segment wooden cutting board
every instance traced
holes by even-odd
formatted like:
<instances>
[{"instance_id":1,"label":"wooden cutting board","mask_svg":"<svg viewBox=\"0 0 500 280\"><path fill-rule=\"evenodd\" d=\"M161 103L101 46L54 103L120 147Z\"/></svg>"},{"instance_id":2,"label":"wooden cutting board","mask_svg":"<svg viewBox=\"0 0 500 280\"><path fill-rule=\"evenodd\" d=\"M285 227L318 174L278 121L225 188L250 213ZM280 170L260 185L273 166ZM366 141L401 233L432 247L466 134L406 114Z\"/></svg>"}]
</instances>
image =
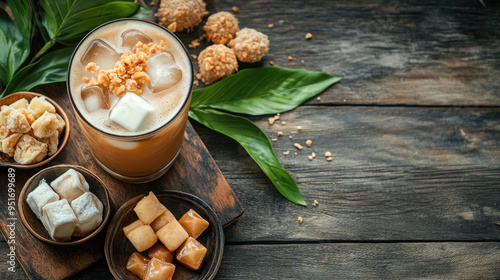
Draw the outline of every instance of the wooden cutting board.
<instances>
[{"instance_id":1,"label":"wooden cutting board","mask_svg":"<svg viewBox=\"0 0 500 280\"><path fill-rule=\"evenodd\" d=\"M54 160L44 167L28 170L15 170L16 201L23 186L28 179L42 169L52 165L63 164L74 164L83 166L92 171L106 182L110 197L112 209L112 216L121 205L133 197L150 191L157 192L164 190L178 190L194 194L210 205L217 214L223 225L227 226L244 213L242 206L200 138L188 122L180 153L172 168L160 178L150 183L136 185L124 183L111 177L100 168L94 160L79 129L63 83L41 87L34 91L48 96L57 102L65 111L70 119L71 127L70 138L66 147ZM80 246L72 247L60 247L43 243L31 235L23 225L16 209L17 220L8 220L9 216L7 200L8 194L8 168L0 166L0 196L2 200L0 204L0 229L5 239L9 241L10 231L6 226L11 222L15 222L15 251L17 260L31 279L66 279L90 266L104 257L104 241L107 228L92 240Z\"/></svg>"}]
</instances>

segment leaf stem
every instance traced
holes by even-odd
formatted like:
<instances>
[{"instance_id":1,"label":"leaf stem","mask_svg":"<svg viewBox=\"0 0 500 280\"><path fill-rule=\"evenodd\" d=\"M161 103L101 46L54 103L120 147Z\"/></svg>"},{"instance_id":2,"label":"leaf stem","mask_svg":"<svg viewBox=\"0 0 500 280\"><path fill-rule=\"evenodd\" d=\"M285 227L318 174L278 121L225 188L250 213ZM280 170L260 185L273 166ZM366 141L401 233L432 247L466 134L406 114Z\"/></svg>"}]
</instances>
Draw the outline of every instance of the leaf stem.
<instances>
[{"instance_id":1,"label":"leaf stem","mask_svg":"<svg viewBox=\"0 0 500 280\"><path fill-rule=\"evenodd\" d=\"M54 46L55 42L54 40L51 40L47 42L43 47L33 58L29 63L30 64L34 63L38 58L39 58L48 50L53 46Z\"/></svg>"}]
</instances>

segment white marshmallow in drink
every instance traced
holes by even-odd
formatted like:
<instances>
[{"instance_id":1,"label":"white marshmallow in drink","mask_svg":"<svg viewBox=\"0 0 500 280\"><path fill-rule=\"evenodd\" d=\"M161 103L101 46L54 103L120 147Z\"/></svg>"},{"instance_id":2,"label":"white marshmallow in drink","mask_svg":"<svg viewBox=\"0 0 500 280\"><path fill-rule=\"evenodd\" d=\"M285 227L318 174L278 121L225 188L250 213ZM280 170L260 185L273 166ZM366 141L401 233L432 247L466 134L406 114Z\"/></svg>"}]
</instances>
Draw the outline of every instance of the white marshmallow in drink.
<instances>
[{"instance_id":1,"label":"white marshmallow in drink","mask_svg":"<svg viewBox=\"0 0 500 280\"><path fill-rule=\"evenodd\" d=\"M89 186L82 174L73 169L70 169L50 183L51 187L57 192L62 199L66 199L70 203L75 199L84 193L89 191Z\"/></svg>"},{"instance_id":2,"label":"white marshmallow in drink","mask_svg":"<svg viewBox=\"0 0 500 280\"><path fill-rule=\"evenodd\" d=\"M59 195L46 183L45 179L42 179L37 187L33 191L29 193L26 200L31 209L40 220L41 220L43 213L42 207L47 204L59 200Z\"/></svg>"},{"instance_id":3,"label":"white marshmallow in drink","mask_svg":"<svg viewBox=\"0 0 500 280\"><path fill-rule=\"evenodd\" d=\"M150 115L154 110L152 106L143 98L131 92L126 92L119 100L114 107L110 110L109 118L113 121L117 123L129 131L133 132L138 130L147 120Z\"/></svg>"},{"instance_id":4,"label":"white marshmallow in drink","mask_svg":"<svg viewBox=\"0 0 500 280\"><path fill-rule=\"evenodd\" d=\"M60 241L70 241L73 233L77 222L77 218L67 200L63 199L57 201L46 204L43 208L43 213L41 221L45 228L48 232L53 240Z\"/></svg>"}]
</instances>

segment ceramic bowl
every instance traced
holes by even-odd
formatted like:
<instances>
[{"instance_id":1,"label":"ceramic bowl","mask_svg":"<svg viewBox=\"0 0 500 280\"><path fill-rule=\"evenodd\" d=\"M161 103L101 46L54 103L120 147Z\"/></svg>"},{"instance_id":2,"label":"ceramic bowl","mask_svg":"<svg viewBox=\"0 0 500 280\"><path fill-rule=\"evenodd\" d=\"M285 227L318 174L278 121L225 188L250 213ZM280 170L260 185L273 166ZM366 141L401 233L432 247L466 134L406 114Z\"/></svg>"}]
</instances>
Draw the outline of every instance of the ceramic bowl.
<instances>
[{"instance_id":1,"label":"ceramic bowl","mask_svg":"<svg viewBox=\"0 0 500 280\"><path fill-rule=\"evenodd\" d=\"M30 164L25 165L17 163L13 158L4 153L0 152L0 166L4 166L13 167L20 169L27 169L36 168L46 164L52 160L60 153L67 143L69 137L70 129L70 125L68 117L64 111L56 102L49 98L41 94L30 92L17 92L0 99L0 106L9 105L20 99L25 98L29 101L33 98L39 96L43 97L55 107L56 111L65 121L66 125L62 133L59 137L59 145L57 150L52 156L46 157L41 161L36 163Z\"/></svg>"},{"instance_id":2,"label":"ceramic bowl","mask_svg":"<svg viewBox=\"0 0 500 280\"><path fill-rule=\"evenodd\" d=\"M190 209L194 210L210 223L209 227L196 239L207 248L207 253L200 269L195 271L189 269L174 259L175 271L173 279L213 279L218 271L222 259L224 243L224 236L222 226L214 211L203 201L195 196L184 192L174 191L165 191L155 194L160 202L169 209L176 218L180 219L184 213ZM106 258L109 268L115 279L140 279L127 270L126 266L128 259L132 253L136 251L133 246L123 233L123 227L128 225L138 219L133 209L136 205L146 194L134 198L125 203L116 213L111 222L107 232L105 246L105 252ZM142 254L147 257L147 250Z\"/></svg>"},{"instance_id":3,"label":"ceramic bowl","mask_svg":"<svg viewBox=\"0 0 500 280\"><path fill-rule=\"evenodd\" d=\"M48 244L66 246L72 246L81 244L95 237L105 226L110 216L110 204L108 192L104 182L93 173L84 167L72 165L58 165L46 168L37 173L28 180L21 191L18 202L20 216L23 224L34 237ZM31 209L26 200L28 194L36 188L41 180L45 179L48 184L66 171L71 168L72 168L81 173L85 178L89 186L89 191L96 195L103 204L103 220L100 226L87 236L82 238L77 238L73 237L70 241L56 241L52 240L49 234L35 214Z\"/></svg>"}]
</instances>

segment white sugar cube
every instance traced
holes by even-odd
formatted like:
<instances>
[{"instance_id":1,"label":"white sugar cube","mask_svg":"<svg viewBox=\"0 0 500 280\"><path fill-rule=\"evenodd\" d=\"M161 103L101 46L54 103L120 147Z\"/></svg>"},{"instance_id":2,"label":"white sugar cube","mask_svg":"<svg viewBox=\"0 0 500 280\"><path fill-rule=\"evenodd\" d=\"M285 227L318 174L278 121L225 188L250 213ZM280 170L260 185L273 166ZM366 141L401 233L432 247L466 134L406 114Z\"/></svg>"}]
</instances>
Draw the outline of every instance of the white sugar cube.
<instances>
[{"instance_id":1,"label":"white sugar cube","mask_svg":"<svg viewBox=\"0 0 500 280\"><path fill-rule=\"evenodd\" d=\"M89 234L101 224L103 217L103 206L96 196L89 192L88 191L71 202L71 206L73 210L76 215L77 219L76 227L74 233L75 236L85 236Z\"/></svg>"},{"instance_id":2,"label":"white sugar cube","mask_svg":"<svg viewBox=\"0 0 500 280\"><path fill-rule=\"evenodd\" d=\"M63 199L57 201L46 204L42 209L43 209L42 223L50 235L52 239L59 241L68 241L70 240L76 225L77 218L67 200Z\"/></svg>"},{"instance_id":3,"label":"white sugar cube","mask_svg":"<svg viewBox=\"0 0 500 280\"><path fill-rule=\"evenodd\" d=\"M48 203L53 202L59 200L59 195L46 183L45 179L42 179L37 187L33 191L29 193L26 200L31 209L40 220L41 220L43 213L41 208Z\"/></svg>"},{"instance_id":4,"label":"white sugar cube","mask_svg":"<svg viewBox=\"0 0 500 280\"><path fill-rule=\"evenodd\" d=\"M109 118L131 132L136 132L147 119L150 114L153 110L153 107L144 99L135 94L130 92L126 92L112 109L110 113Z\"/></svg>"},{"instance_id":5,"label":"white sugar cube","mask_svg":"<svg viewBox=\"0 0 500 280\"><path fill-rule=\"evenodd\" d=\"M53 181L50 184L55 191L59 194L62 199L67 199L70 204L74 199L85 193L89 191L89 186L82 174L73 169L70 169L61 175Z\"/></svg>"}]
</instances>

